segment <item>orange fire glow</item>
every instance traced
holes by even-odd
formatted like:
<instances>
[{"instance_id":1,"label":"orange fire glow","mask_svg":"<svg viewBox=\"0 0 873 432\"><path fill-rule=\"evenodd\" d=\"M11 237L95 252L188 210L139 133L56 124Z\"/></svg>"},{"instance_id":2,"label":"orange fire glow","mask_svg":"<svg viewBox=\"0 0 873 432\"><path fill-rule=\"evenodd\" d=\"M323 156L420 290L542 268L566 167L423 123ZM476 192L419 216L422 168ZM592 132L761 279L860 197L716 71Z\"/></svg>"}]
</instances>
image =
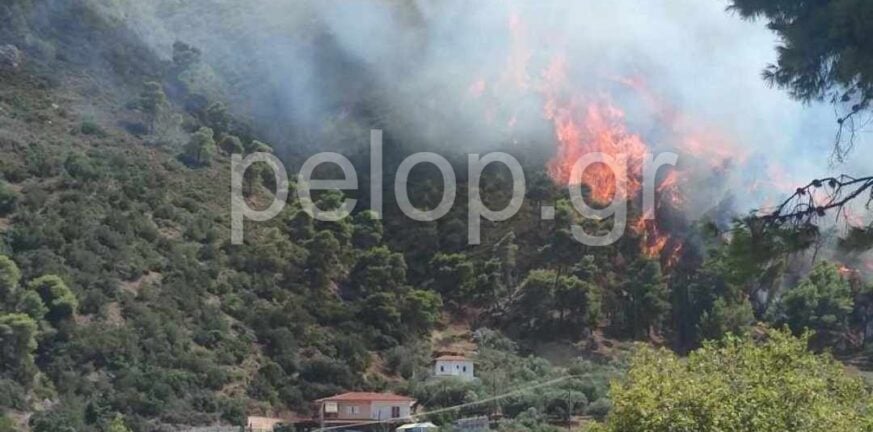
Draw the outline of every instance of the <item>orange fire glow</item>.
<instances>
[{"instance_id":1,"label":"orange fire glow","mask_svg":"<svg viewBox=\"0 0 873 432\"><path fill-rule=\"evenodd\" d=\"M838 270L840 274L844 277L848 278L854 276L858 274L858 270L850 268L850 267L842 264L838 266Z\"/></svg>"},{"instance_id":2,"label":"orange fire glow","mask_svg":"<svg viewBox=\"0 0 873 432\"><path fill-rule=\"evenodd\" d=\"M553 123L558 148L548 167L550 175L556 183L566 184L581 183L591 189L591 198L597 203L607 203L614 199L626 199L637 195L641 188L642 162L648 148L639 136L628 131L625 125L623 112L606 100L592 100L578 95L564 96L566 84L566 58L556 55L543 73L543 92L546 100L544 108L544 116ZM581 173L581 179L571 179L572 168L582 156L598 153L612 158L616 162L612 168L602 163L594 163ZM627 179L625 190L620 192L615 177Z\"/></svg>"},{"instance_id":3,"label":"orange fire glow","mask_svg":"<svg viewBox=\"0 0 873 432\"><path fill-rule=\"evenodd\" d=\"M640 236L641 248L642 254L649 258L656 258L660 257L665 248L672 238L667 234L662 232L657 225L654 220L647 220L644 218L640 218L630 227ZM682 243L676 243L678 246Z\"/></svg>"},{"instance_id":4,"label":"orange fire glow","mask_svg":"<svg viewBox=\"0 0 873 432\"><path fill-rule=\"evenodd\" d=\"M590 188L592 200L601 203L607 203L614 199L626 199L637 195L641 188L641 164L647 148L640 137L627 131L622 123L623 113L618 109L607 104L591 103L579 110L572 103L561 106L552 100L546 107L546 117L553 121L558 145L557 155L549 162L549 173L556 182L567 184L580 182ZM601 153L615 158L618 162L612 168L602 163L591 164L581 175L581 179L572 179L571 175L574 165L582 156L594 153ZM616 175L627 180L625 191L619 191L616 181ZM626 164L621 162L621 158L626 158Z\"/></svg>"},{"instance_id":5,"label":"orange fire glow","mask_svg":"<svg viewBox=\"0 0 873 432\"><path fill-rule=\"evenodd\" d=\"M672 151L679 153L682 160L691 159L684 167L674 167L659 174L660 182L656 187L657 208L684 209L688 204L685 189L699 179L725 172L735 163L741 163L749 157L748 152L736 144L731 136L679 110L660 94L652 90L644 77L610 75L611 71L588 71L592 81L573 82L583 74L571 71L562 42L562 35L547 34L547 51L534 50L528 38L535 35L517 10L507 16L507 30L511 44L503 71L491 81L476 79L468 86L467 93L477 98L487 95L519 95L520 100L527 96L536 95L542 99L542 114L552 127L556 147L554 155L547 164L548 173L555 183L569 186L582 185L589 191L588 199L597 204L605 204L615 200L636 200L642 191L643 163L649 153ZM666 230L655 221L653 215L645 215L629 227L639 235L642 253L653 258L660 258L665 267L675 267L683 254L681 236ZM513 131L519 123L522 111L514 107L502 107L496 111L486 108L486 121ZM575 178L571 178L574 167L582 157L593 154L608 155L616 164L592 163ZM625 87L635 99L624 105L625 99L612 99L608 90L617 86ZM654 121L654 126L629 122L625 110L637 119L641 113ZM624 179L625 188L620 188L616 178ZM658 141L646 142L642 136L652 137Z\"/></svg>"},{"instance_id":6,"label":"orange fire glow","mask_svg":"<svg viewBox=\"0 0 873 432\"><path fill-rule=\"evenodd\" d=\"M675 267L679 262L682 256L685 244L678 242L671 247L670 252L666 256L665 264L665 268L668 269Z\"/></svg>"}]
</instances>

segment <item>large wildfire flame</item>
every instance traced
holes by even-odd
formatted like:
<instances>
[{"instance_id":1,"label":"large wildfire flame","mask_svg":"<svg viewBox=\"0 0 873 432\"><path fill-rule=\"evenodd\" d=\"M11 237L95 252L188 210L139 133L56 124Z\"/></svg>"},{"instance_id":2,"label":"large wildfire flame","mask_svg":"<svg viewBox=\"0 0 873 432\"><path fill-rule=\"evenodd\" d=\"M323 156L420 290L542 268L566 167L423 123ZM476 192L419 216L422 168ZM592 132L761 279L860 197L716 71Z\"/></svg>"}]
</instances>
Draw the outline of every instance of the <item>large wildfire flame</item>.
<instances>
[{"instance_id":1,"label":"large wildfire flame","mask_svg":"<svg viewBox=\"0 0 873 432\"><path fill-rule=\"evenodd\" d=\"M479 98L491 91L498 93L507 87L516 92L538 94L544 102L541 115L553 125L557 151L546 167L549 174L557 184L581 183L589 192L589 199L598 204L606 204L615 199L635 199L641 193L643 162L650 148L640 135L630 130L625 119L625 113L604 94L593 96L578 92L568 77L566 56L557 52L539 75L531 74L533 51L528 43L528 27L518 14L510 14L507 24L511 45L504 75L491 84L481 77L472 81L466 91L469 96ZM652 220L654 215L646 215L633 224L632 228L641 239L641 253L653 258L660 257L667 266L675 264L683 248L680 241L673 239ZM617 82L637 91L642 99L675 127L683 118L660 101L639 79L612 79ZM676 170L670 170L656 189L663 201L677 207L684 202L681 189L684 174ZM611 167L601 163L591 164L577 180L570 177L573 167L581 157L592 153L608 155L618 163ZM701 152L706 150L692 137L687 137L687 148L700 147ZM488 106L485 113L486 121L493 122L493 107ZM625 187L622 191L617 187L616 176L626 179ZM515 112L506 122L510 130L517 121Z\"/></svg>"},{"instance_id":2,"label":"large wildfire flame","mask_svg":"<svg viewBox=\"0 0 873 432\"><path fill-rule=\"evenodd\" d=\"M574 164L585 154L600 153L615 157L622 155L627 157L626 165L618 165L616 172L604 164L594 164L582 173L581 182L590 189L592 199L599 203L607 203L614 199L626 199L637 195L641 188L640 176L642 163L647 148L640 137L627 131L622 122L623 114L620 110L610 105L598 103L590 103L579 109L572 105L560 107L551 100L546 107L546 117L554 122L555 133L558 144L557 154L549 164L548 170L554 181L564 184L571 182L570 174ZM617 195L616 176L622 176L628 180L624 195Z\"/></svg>"},{"instance_id":3,"label":"large wildfire flame","mask_svg":"<svg viewBox=\"0 0 873 432\"><path fill-rule=\"evenodd\" d=\"M642 189L643 163L649 153L672 151L680 155L680 167L662 168L656 188L657 212L687 213L688 207L699 208L699 194L686 194L688 186L706 182L724 187L728 171L749 161L750 155L726 133L677 109L649 87L646 79L638 76L622 76L601 71L587 75L585 83L574 82L582 73L570 73L567 53L561 50L561 36L549 35L549 53L535 51L529 41L530 29L519 14L511 13L507 21L507 31L511 45L503 74L491 80L477 76L465 90L469 97L482 98L488 95L514 94L533 95L542 102L541 115L551 124L556 149L546 168L554 183L572 186L583 186L589 191L588 199L596 204L607 204L614 200L638 200ZM630 224L630 228L640 240L640 253L652 258L659 258L666 269L676 266L684 253L683 234L659 224L658 214L646 214ZM768 164L764 169L754 171L759 176L751 179L750 193L771 189L789 190L794 183L778 165ZM641 131L635 129L622 106L610 96L616 90L634 97L634 119L644 115L654 125ZM609 155L619 164L611 168L601 163L592 164L576 179L570 178L573 167L581 157L593 153ZM503 121L511 131L518 121L519 111L510 106ZM489 124L495 120L495 105L486 103L485 117ZM626 179L624 191L617 188L616 175ZM656 150L644 137L657 136L658 146ZM715 206L717 201L703 205Z\"/></svg>"},{"instance_id":4,"label":"large wildfire flame","mask_svg":"<svg viewBox=\"0 0 873 432\"><path fill-rule=\"evenodd\" d=\"M621 159L626 163L611 168L601 163L591 165L582 173L581 183L590 189L592 199L598 203L607 203L615 199L626 199L636 196L641 190L642 164L648 149L641 137L628 131L625 125L624 112L605 99L590 101L580 95L570 93L569 97L562 97L567 92L566 58L557 55L543 74L543 92L545 97L544 116L553 123L557 145L556 155L549 163L548 170L555 183L568 184L577 179L570 179L574 164L584 155L598 153ZM623 194L617 192L616 175L628 180Z\"/></svg>"}]
</instances>

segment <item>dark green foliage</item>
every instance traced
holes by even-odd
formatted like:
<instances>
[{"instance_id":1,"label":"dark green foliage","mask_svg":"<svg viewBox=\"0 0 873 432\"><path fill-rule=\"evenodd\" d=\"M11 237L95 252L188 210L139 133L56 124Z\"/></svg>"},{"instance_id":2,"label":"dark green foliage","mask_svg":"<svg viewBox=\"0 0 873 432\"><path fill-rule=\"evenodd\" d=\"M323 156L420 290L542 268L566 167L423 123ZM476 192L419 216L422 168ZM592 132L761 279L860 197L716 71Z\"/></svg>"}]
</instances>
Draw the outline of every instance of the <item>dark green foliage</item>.
<instances>
[{"instance_id":1,"label":"dark green foliage","mask_svg":"<svg viewBox=\"0 0 873 432\"><path fill-rule=\"evenodd\" d=\"M28 290L20 293L15 309L16 311L27 315L38 322L44 319L49 311L39 294L33 291Z\"/></svg>"},{"instance_id":2,"label":"dark green foliage","mask_svg":"<svg viewBox=\"0 0 873 432\"><path fill-rule=\"evenodd\" d=\"M227 111L227 107L223 104L219 102L216 102L207 107L206 114L206 124L219 135L223 134L228 131L230 125L231 119Z\"/></svg>"},{"instance_id":3,"label":"dark green foliage","mask_svg":"<svg viewBox=\"0 0 873 432\"><path fill-rule=\"evenodd\" d=\"M847 328L849 316L853 308L853 297L851 288L848 281L841 275L838 269L834 264L822 262L813 269L806 279L796 286L788 289L783 295L776 309L777 321L786 323L795 333L799 334L806 330L815 330L825 337L833 337L841 335Z\"/></svg>"},{"instance_id":4,"label":"dark green foliage","mask_svg":"<svg viewBox=\"0 0 873 432\"><path fill-rule=\"evenodd\" d=\"M668 289L662 274L660 265L657 261L640 260L630 268L630 276L623 286L623 293L619 300L620 308L615 324L633 338L644 338L653 331L657 331L663 324L670 307Z\"/></svg>"},{"instance_id":5,"label":"dark green foliage","mask_svg":"<svg viewBox=\"0 0 873 432\"><path fill-rule=\"evenodd\" d=\"M144 83L142 92L140 93L139 98L136 102L137 107L146 115L148 122L148 132L151 133L155 132L157 124L161 118L170 108L162 84L158 82L150 81Z\"/></svg>"},{"instance_id":6,"label":"dark green foliage","mask_svg":"<svg viewBox=\"0 0 873 432\"><path fill-rule=\"evenodd\" d=\"M430 273L434 276L429 287L442 295L443 299L456 307L470 300L475 288L476 277L474 264L464 254L451 254L439 253L430 260Z\"/></svg>"},{"instance_id":7,"label":"dark green foliage","mask_svg":"<svg viewBox=\"0 0 873 432\"><path fill-rule=\"evenodd\" d=\"M72 404L65 406L56 406L49 410L41 411L33 415L30 420L30 427L33 432L76 432L86 429L84 416L81 407L81 401L77 404Z\"/></svg>"},{"instance_id":8,"label":"dark green foliage","mask_svg":"<svg viewBox=\"0 0 873 432\"><path fill-rule=\"evenodd\" d=\"M226 154L242 154L244 150L243 144L239 138L235 136L231 135L225 135L219 144L219 148Z\"/></svg>"},{"instance_id":9,"label":"dark green foliage","mask_svg":"<svg viewBox=\"0 0 873 432\"><path fill-rule=\"evenodd\" d=\"M383 226L381 221L374 212L368 210L360 213L354 216L354 220L353 245L359 249L370 249L380 244L383 236Z\"/></svg>"},{"instance_id":10,"label":"dark green foliage","mask_svg":"<svg viewBox=\"0 0 873 432\"><path fill-rule=\"evenodd\" d=\"M69 175L75 179L83 181L92 181L98 179L100 176L100 172L90 157L79 153L74 152L69 155L64 163L64 169Z\"/></svg>"},{"instance_id":11,"label":"dark green foliage","mask_svg":"<svg viewBox=\"0 0 873 432\"><path fill-rule=\"evenodd\" d=\"M443 307L443 303L439 294L425 290L408 290L401 299L401 318L407 328L407 330L413 334L409 336L418 335L425 336L433 329L439 318Z\"/></svg>"},{"instance_id":12,"label":"dark green foliage","mask_svg":"<svg viewBox=\"0 0 873 432\"><path fill-rule=\"evenodd\" d=\"M863 252L873 249L873 228L869 227L850 227L848 232L845 237L840 239L840 248L848 252Z\"/></svg>"},{"instance_id":13,"label":"dark green foliage","mask_svg":"<svg viewBox=\"0 0 873 432\"><path fill-rule=\"evenodd\" d=\"M310 250L308 267L312 269L314 279L318 285L323 286L327 285L339 272L341 263L341 244L331 231L324 230L317 233L313 239L308 245Z\"/></svg>"},{"instance_id":14,"label":"dark green foliage","mask_svg":"<svg viewBox=\"0 0 873 432\"><path fill-rule=\"evenodd\" d=\"M867 36L873 14L873 7L869 2L856 0L799 3L791 0L733 0L731 9L738 12L745 18L764 18L769 21L768 27L780 36L778 62L766 69L764 76L773 83L789 89L792 95L805 101L823 98L833 91L848 95L849 100L861 101L861 108L866 108L873 97L873 44Z\"/></svg>"},{"instance_id":15,"label":"dark green foliage","mask_svg":"<svg viewBox=\"0 0 873 432\"><path fill-rule=\"evenodd\" d=\"M406 264L402 255L382 246L365 251L359 257L355 266L351 271L350 278L350 287L357 296L365 297L375 293L384 292L397 293L406 282Z\"/></svg>"},{"instance_id":16,"label":"dark green foliage","mask_svg":"<svg viewBox=\"0 0 873 432\"><path fill-rule=\"evenodd\" d=\"M21 277L21 273L16 263L6 256L0 255L0 304L12 300L18 288Z\"/></svg>"},{"instance_id":17,"label":"dark green foliage","mask_svg":"<svg viewBox=\"0 0 873 432\"><path fill-rule=\"evenodd\" d=\"M746 300L741 300L737 303L733 303L723 298L718 298L713 304L711 310L704 311L700 319L699 328L700 337L705 340L717 340L729 333L737 335L742 334L755 322L755 319L751 304Z\"/></svg>"},{"instance_id":18,"label":"dark green foliage","mask_svg":"<svg viewBox=\"0 0 873 432\"><path fill-rule=\"evenodd\" d=\"M5 378L10 378L20 383L25 387L29 387L37 370L34 361L33 354L37 347L36 339L38 327L36 322L29 316L22 314L0 314L0 370Z\"/></svg>"},{"instance_id":19,"label":"dark green foliage","mask_svg":"<svg viewBox=\"0 0 873 432\"><path fill-rule=\"evenodd\" d=\"M48 309L46 319L54 324L58 324L62 321L71 319L75 313L79 304L77 298L67 286L62 279L57 276L52 275L48 275L35 279L28 284L28 289L37 293L41 298Z\"/></svg>"},{"instance_id":20,"label":"dark green foliage","mask_svg":"<svg viewBox=\"0 0 873 432\"><path fill-rule=\"evenodd\" d=\"M79 130L82 134L100 137L105 137L106 133L102 127L96 123L92 121L83 121L80 125Z\"/></svg>"},{"instance_id":21,"label":"dark green foliage","mask_svg":"<svg viewBox=\"0 0 873 432\"><path fill-rule=\"evenodd\" d=\"M27 395L27 389L16 381L9 379L0 379L0 407L7 408L11 408L19 410L25 410L28 408Z\"/></svg>"},{"instance_id":22,"label":"dark green foliage","mask_svg":"<svg viewBox=\"0 0 873 432\"><path fill-rule=\"evenodd\" d=\"M603 421L607 416L612 407L611 401L607 398L602 398L588 405L585 410L585 414L590 416L599 421Z\"/></svg>"},{"instance_id":23,"label":"dark green foliage","mask_svg":"<svg viewBox=\"0 0 873 432\"><path fill-rule=\"evenodd\" d=\"M19 194L9 188L11 187L0 179L0 216L5 216L14 211L16 208L19 198Z\"/></svg>"},{"instance_id":24,"label":"dark green foliage","mask_svg":"<svg viewBox=\"0 0 873 432\"><path fill-rule=\"evenodd\" d=\"M185 43L177 40L173 45L172 61L179 70L184 70L200 61L201 54L200 50Z\"/></svg>"},{"instance_id":25,"label":"dark green foliage","mask_svg":"<svg viewBox=\"0 0 873 432\"><path fill-rule=\"evenodd\" d=\"M362 309L359 315L362 322L367 323L375 327L382 333L393 337L398 340L402 337L401 328L401 313L397 306L399 302L397 298L393 293L387 292L378 292L365 297Z\"/></svg>"},{"instance_id":26,"label":"dark green foliage","mask_svg":"<svg viewBox=\"0 0 873 432\"><path fill-rule=\"evenodd\" d=\"M163 90L163 86L159 82L150 81L144 83L143 88L138 103L140 109L151 116L156 116L160 110L165 109L167 104L167 100Z\"/></svg>"},{"instance_id":27,"label":"dark green foliage","mask_svg":"<svg viewBox=\"0 0 873 432\"><path fill-rule=\"evenodd\" d=\"M552 270L532 270L522 283L518 292L510 307L510 318L519 324L524 333L530 336L541 335L572 335L586 328L593 329L597 327L601 312L600 293L597 287L574 276L562 276Z\"/></svg>"},{"instance_id":28,"label":"dark green foliage","mask_svg":"<svg viewBox=\"0 0 873 432\"><path fill-rule=\"evenodd\" d=\"M58 174L60 169L60 163L58 157L54 154L50 153L48 149L43 145L39 144L32 144L27 149L24 162L27 170L30 175L37 177L45 178L54 176Z\"/></svg>"},{"instance_id":29,"label":"dark green foliage","mask_svg":"<svg viewBox=\"0 0 873 432\"><path fill-rule=\"evenodd\" d=\"M873 22L873 4L864 0L845 0L800 2L789 0L733 0L729 8L747 19L763 18L768 22L768 26L778 37L777 62L766 67L762 75L769 83L787 89L793 97L805 102L825 100L841 107L837 121L839 129L836 140L834 157L841 162L854 146L856 132L865 126L865 121L858 116L869 111L873 102L873 42L869 37L869 30Z\"/></svg>"},{"instance_id":30,"label":"dark green foliage","mask_svg":"<svg viewBox=\"0 0 873 432\"><path fill-rule=\"evenodd\" d=\"M214 134L212 129L204 127L192 134L188 142L185 146L183 157L189 163L193 165L209 165L215 152L215 142L213 136Z\"/></svg>"},{"instance_id":31,"label":"dark green foliage","mask_svg":"<svg viewBox=\"0 0 873 432\"><path fill-rule=\"evenodd\" d=\"M432 359L431 361L431 346L423 341L416 341L406 344L397 346L387 350L384 354L386 365L388 371L408 380L416 376L429 376Z\"/></svg>"}]
</instances>

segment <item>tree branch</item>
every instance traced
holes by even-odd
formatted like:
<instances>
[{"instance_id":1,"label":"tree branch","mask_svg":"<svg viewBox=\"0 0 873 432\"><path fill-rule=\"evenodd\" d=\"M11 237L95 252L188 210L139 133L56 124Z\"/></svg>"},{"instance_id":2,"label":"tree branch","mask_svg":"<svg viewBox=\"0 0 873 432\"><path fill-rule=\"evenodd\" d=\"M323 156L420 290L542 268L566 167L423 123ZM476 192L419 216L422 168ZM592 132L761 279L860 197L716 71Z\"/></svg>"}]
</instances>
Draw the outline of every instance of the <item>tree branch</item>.
<instances>
[{"instance_id":1,"label":"tree branch","mask_svg":"<svg viewBox=\"0 0 873 432\"><path fill-rule=\"evenodd\" d=\"M857 178L845 175L837 177L830 177L814 180L807 185L796 190L794 194L780 204L772 211L758 210L753 213L753 217L766 223L779 226L786 224L802 225L812 223L823 217L830 211L836 209L838 218L845 215L845 205L867 193L867 200L865 205L868 209L873 199L873 176Z\"/></svg>"}]
</instances>

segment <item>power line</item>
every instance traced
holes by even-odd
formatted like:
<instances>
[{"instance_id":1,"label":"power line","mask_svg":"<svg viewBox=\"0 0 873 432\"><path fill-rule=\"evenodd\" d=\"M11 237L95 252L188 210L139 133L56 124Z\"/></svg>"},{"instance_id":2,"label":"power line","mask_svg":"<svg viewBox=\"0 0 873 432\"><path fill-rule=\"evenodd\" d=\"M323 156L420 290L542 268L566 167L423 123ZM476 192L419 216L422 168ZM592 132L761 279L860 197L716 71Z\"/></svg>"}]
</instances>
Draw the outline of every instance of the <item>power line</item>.
<instances>
[{"instance_id":1,"label":"power line","mask_svg":"<svg viewBox=\"0 0 873 432\"><path fill-rule=\"evenodd\" d=\"M478 405L502 399L534 389L553 385L571 378L578 377L582 375L567 375L551 380L523 387L501 394L487 398L475 401L416 414L409 416L412 419L445 412L459 410L466 407ZM365 422L320 428L315 430L319 432L341 429L379 424L392 422L398 419L388 419L384 420L374 420Z\"/></svg>"}]
</instances>

